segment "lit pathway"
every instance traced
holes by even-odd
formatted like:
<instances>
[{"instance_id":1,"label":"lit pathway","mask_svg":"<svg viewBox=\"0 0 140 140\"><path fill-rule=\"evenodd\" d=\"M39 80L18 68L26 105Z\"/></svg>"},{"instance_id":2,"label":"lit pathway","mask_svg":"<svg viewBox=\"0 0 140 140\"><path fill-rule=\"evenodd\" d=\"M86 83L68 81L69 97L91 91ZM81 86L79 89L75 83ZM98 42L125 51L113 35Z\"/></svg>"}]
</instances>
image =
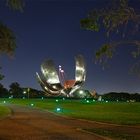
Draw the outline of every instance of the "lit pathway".
<instances>
[{"instance_id":1,"label":"lit pathway","mask_svg":"<svg viewBox=\"0 0 140 140\"><path fill-rule=\"evenodd\" d=\"M84 121L62 117L53 114L46 111L41 111L37 109L35 109L24 107L14 105L10 105L12 106L9 106L12 110L13 113L12 116L2 120L0 120L0 140L104 140L104 138L98 136L93 134L90 134L80 130L78 129L84 128L88 128L86 129L93 128L101 128L116 129L116 131L124 131L127 129L124 127L116 126L100 124L96 123L92 123ZM134 134L140 134L140 128L135 127L137 128L128 127L127 130Z\"/></svg>"}]
</instances>

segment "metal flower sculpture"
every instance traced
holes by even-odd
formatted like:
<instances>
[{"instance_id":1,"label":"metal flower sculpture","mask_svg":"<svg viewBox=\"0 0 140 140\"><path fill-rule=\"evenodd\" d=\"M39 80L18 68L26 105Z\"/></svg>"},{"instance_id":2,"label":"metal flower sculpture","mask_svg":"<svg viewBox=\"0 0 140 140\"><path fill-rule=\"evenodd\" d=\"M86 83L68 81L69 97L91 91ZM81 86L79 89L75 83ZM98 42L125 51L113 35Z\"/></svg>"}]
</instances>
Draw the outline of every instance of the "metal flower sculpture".
<instances>
[{"instance_id":1,"label":"metal flower sculpture","mask_svg":"<svg viewBox=\"0 0 140 140\"><path fill-rule=\"evenodd\" d=\"M73 93L82 86L85 81L86 76L85 63L84 59L82 55L79 55L75 57L76 66L75 73L75 79L73 80L68 80L62 79L61 75L64 71L62 69L60 65L59 68L59 75L57 72L54 64L52 60L48 60L44 61L41 65L41 70L42 74L41 76L37 73L36 73L38 81L41 86L47 95L56 96L63 95L61 96L72 97L75 95Z\"/></svg>"}]
</instances>

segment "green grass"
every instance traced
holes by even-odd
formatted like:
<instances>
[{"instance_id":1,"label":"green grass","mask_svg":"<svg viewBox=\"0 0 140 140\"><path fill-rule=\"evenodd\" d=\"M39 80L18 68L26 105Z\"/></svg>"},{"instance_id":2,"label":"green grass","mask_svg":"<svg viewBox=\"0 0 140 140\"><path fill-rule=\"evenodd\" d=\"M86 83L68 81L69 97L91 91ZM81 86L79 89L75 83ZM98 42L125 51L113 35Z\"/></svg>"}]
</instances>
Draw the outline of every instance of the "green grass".
<instances>
[{"instance_id":1,"label":"green grass","mask_svg":"<svg viewBox=\"0 0 140 140\"><path fill-rule=\"evenodd\" d=\"M111 123L120 124L126 124L131 125L140 124L140 103L136 103L118 102L107 102L109 103L103 102L97 102L89 101L89 103L86 102L86 100L66 100L58 99L58 102L55 101L55 99L42 99L44 100L38 99L5 99L6 102L9 103L24 105L32 107L31 106L32 102L34 104L33 107L37 107L42 109L46 109L52 112L59 113L57 114L69 116L82 119L86 119L95 121ZM62 109L58 112L56 110L57 106L58 107ZM4 99L0 99L0 103L3 103Z\"/></svg>"},{"instance_id":2,"label":"green grass","mask_svg":"<svg viewBox=\"0 0 140 140\"><path fill-rule=\"evenodd\" d=\"M95 133L99 135L105 136L106 137L113 138L115 140L115 139L118 140L136 140L140 139L140 136L136 135L138 136L134 135L130 135L132 134L122 132L116 133L116 131L112 130L102 129L104 128L97 128L99 129L95 128L97 129L84 129L87 131Z\"/></svg>"},{"instance_id":3,"label":"green grass","mask_svg":"<svg viewBox=\"0 0 140 140\"><path fill-rule=\"evenodd\" d=\"M0 119L4 117L5 117L11 113L10 109L8 107L2 106L0 104Z\"/></svg>"}]
</instances>

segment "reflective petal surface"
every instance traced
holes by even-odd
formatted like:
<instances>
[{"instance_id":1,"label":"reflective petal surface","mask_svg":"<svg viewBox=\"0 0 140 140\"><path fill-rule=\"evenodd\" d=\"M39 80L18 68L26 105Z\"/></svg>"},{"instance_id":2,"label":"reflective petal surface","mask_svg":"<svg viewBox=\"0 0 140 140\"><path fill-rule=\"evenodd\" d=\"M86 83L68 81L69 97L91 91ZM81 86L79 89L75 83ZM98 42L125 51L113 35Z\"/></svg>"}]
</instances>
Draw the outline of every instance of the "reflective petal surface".
<instances>
[{"instance_id":1,"label":"reflective petal surface","mask_svg":"<svg viewBox=\"0 0 140 140\"><path fill-rule=\"evenodd\" d=\"M75 71L75 80L68 80L64 81L64 86L61 85L59 78L60 78L57 73L55 66L52 60L48 60L44 61L41 65L41 71L43 76L41 77L37 72L36 74L38 81L43 89L46 93L46 95L58 96L60 95L68 97L73 97L74 95L73 93L82 86L85 81L86 75L85 63L84 59L82 55L79 55L75 57L76 66Z\"/></svg>"}]
</instances>

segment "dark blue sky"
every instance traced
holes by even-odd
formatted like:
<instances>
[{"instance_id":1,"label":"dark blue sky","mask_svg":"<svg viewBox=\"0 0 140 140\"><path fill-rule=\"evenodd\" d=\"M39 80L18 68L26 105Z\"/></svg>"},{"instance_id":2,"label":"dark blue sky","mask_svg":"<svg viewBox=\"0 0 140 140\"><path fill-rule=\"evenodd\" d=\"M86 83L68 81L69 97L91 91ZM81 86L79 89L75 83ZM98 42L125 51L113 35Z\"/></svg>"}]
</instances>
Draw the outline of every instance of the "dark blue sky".
<instances>
[{"instance_id":1,"label":"dark blue sky","mask_svg":"<svg viewBox=\"0 0 140 140\"><path fill-rule=\"evenodd\" d=\"M102 70L101 66L93 64L95 50L96 51L107 39L105 33L102 29L99 33L84 30L80 28L80 19L86 17L88 13L91 9L99 7L103 7L107 0L103 2L98 0L89 1L85 0L72 0L74 1L66 0L65 1L59 0L27 0L23 13L12 11L8 9L5 5L5 1L4 0L0 2L0 20L8 26L15 32L17 39L17 48L14 59L11 59L6 56L1 56L0 58L1 64L3 68L2 70L6 77L2 82L6 88L13 82L17 81L23 87L32 87L37 89L41 89L36 80L35 71L40 72L40 64L46 59L53 59L57 67L60 63L62 65L68 78L73 80L75 71L74 72L75 65L74 56L78 54L82 54L85 58L87 65L87 78L84 87L90 90L96 89L97 93L103 93L111 91L117 91L140 92L140 78L134 75L128 73L130 66L135 62L132 58L130 53L131 47L126 48L119 48L115 57L111 60L109 69Z\"/></svg>"}]
</instances>

